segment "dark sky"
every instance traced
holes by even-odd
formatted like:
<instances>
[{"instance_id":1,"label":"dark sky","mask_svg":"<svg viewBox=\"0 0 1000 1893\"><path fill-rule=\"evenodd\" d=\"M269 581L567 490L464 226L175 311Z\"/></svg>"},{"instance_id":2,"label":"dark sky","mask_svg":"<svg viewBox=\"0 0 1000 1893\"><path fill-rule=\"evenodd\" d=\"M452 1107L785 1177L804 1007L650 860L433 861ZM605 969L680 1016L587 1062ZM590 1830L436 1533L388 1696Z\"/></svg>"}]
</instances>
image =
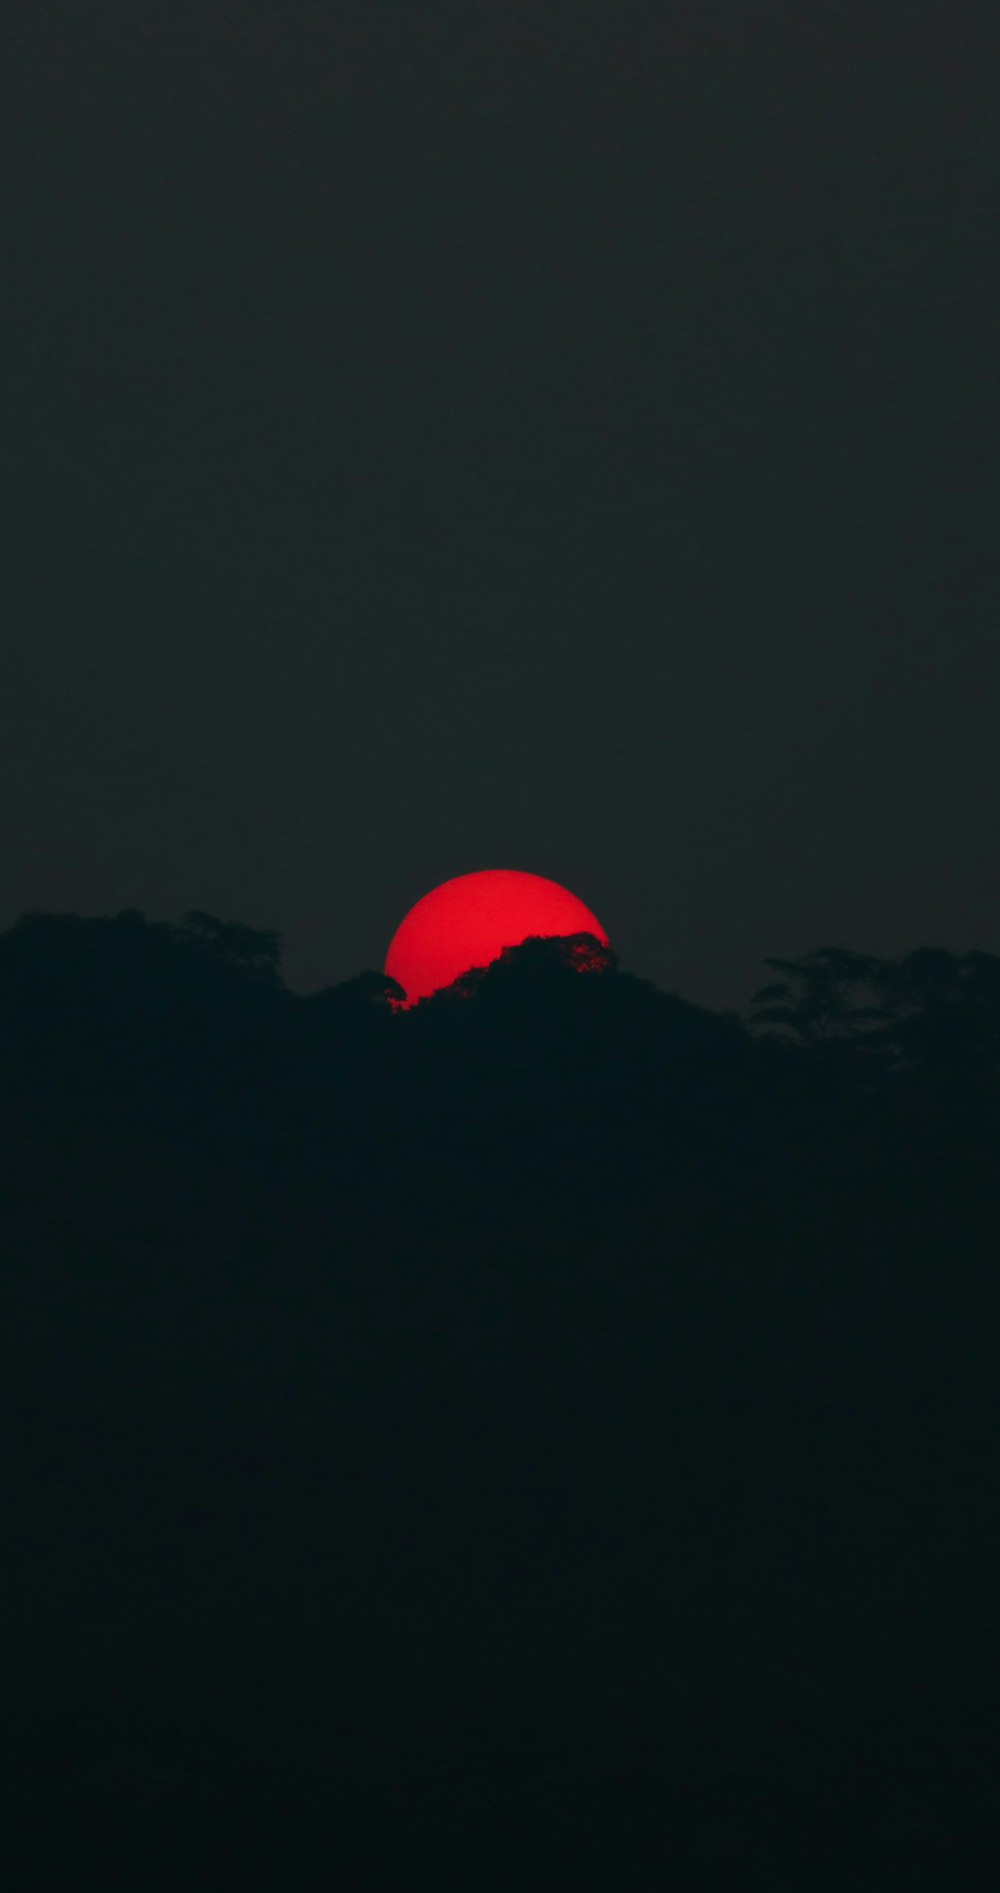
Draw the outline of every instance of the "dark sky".
<instances>
[{"instance_id":1,"label":"dark sky","mask_svg":"<svg viewBox=\"0 0 1000 1893\"><path fill-rule=\"evenodd\" d=\"M998 463L1000 15L951 0L802 5L729 0L141 0L18 0L5 28L5 445L1 926L29 907L174 916L193 906L282 931L292 984L312 987L375 965L410 902L440 879L486 865L526 868L564 881L601 915L629 968L710 1003L741 1003L764 976L760 958L834 942L891 953L926 941L1000 951L1000 467Z\"/></svg>"}]
</instances>

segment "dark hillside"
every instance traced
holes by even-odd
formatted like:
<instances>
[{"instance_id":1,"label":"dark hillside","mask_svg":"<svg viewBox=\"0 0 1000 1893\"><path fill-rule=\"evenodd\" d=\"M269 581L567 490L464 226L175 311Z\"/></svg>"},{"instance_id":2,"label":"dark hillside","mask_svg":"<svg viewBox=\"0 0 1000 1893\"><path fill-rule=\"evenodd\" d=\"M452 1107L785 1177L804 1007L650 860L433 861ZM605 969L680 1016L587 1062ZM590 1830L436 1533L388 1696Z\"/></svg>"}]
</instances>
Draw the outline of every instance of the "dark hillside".
<instances>
[{"instance_id":1,"label":"dark hillside","mask_svg":"<svg viewBox=\"0 0 1000 1893\"><path fill-rule=\"evenodd\" d=\"M832 952L784 965L745 1023L656 990L587 939L532 941L408 1013L375 973L302 1000L284 988L275 938L194 914L172 928L126 913L107 920L34 914L0 939L6 1541L3 1723L16 1885L73 1890L428 1885L845 1893L857 1888L992 1887L997 1713L996 1419L1000 965L986 956L915 955L894 965Z\"/></svg>"}]
</instances>

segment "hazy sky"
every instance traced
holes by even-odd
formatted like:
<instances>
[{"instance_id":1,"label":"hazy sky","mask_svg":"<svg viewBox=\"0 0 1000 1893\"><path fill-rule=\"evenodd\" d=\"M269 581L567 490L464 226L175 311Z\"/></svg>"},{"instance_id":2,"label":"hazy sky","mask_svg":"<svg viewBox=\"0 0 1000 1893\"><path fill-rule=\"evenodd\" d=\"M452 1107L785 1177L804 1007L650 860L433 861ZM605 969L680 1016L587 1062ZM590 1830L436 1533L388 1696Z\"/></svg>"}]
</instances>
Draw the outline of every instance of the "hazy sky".
<instances>
[{"instance_id":1,"label":"hazy sky","mask_svg":"<svg viewBox=\"0 0 1000 1893\"><path fill-rule=\"evenodd\" d=\"M379 963L402 913L434 882L482 866L515 866L563 880L599 914L631 969L711 1003L740 1003L765 976L760 959L832 942L890 952L928 941L1000 951L1000 471L999 452L1000 19L958 3L758 4L740 0L337 0L151 0L66 6L17 0L3 78L6 379L0 925L30 907L176 915L193 906L282 931L291 982L312 987Z\"/></svg>"}]
</instances>

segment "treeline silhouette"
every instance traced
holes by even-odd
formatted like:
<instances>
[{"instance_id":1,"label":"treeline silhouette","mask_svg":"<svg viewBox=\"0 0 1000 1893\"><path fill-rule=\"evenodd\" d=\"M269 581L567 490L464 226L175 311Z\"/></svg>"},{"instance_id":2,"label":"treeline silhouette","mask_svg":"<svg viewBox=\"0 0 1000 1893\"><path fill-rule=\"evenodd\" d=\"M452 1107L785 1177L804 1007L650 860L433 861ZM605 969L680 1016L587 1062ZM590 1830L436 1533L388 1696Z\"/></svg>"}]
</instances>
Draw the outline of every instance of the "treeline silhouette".
<instances>
[{"instance_id":1,"label":"treeline silhouette","mask_svg":"<svg viewBox=\"0 0 1000 1893\"><path fill-rule=\"evenodd\" d=\"M108 919L31 913L0 938L0 1079L7 1502L4 1709L13 1884L42 1888L494 1886L538 1890L992 1888L997 1706L996 1426L1000 958L924 948L894 962L834 948L779 961L743 1017L700 1008L629 973L591 936L529 941L414 1008L377 972L303 998L283 984L278 936L193 911L175 927L128 910Z\"/></svg>"}]
</instances>

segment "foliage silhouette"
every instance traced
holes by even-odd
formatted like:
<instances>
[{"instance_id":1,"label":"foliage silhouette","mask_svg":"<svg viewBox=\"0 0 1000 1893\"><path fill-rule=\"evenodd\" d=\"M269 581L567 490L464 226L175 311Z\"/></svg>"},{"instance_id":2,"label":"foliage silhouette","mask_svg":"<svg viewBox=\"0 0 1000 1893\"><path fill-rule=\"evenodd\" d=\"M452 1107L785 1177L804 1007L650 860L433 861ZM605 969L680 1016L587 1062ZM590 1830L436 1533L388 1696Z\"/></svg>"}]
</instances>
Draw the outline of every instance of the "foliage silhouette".
<instances>
[{"instance_id":1,"label":"foliage silhouette","mask_svg":"<svg viewBox=\"0 0 1000 1893\"><path fill-rule=\"evenodd\" d=\"M765 963L786 976L756 991L750 1004L753 1024L777 1024L793 1032L805 1046L856 1036L858 1028L881 1018L879 1006L855 1004L855 995L871 986L875 962L867 957L837 948L824 948L794 960L770 959Z\"/></svg>"}]
</instances>

